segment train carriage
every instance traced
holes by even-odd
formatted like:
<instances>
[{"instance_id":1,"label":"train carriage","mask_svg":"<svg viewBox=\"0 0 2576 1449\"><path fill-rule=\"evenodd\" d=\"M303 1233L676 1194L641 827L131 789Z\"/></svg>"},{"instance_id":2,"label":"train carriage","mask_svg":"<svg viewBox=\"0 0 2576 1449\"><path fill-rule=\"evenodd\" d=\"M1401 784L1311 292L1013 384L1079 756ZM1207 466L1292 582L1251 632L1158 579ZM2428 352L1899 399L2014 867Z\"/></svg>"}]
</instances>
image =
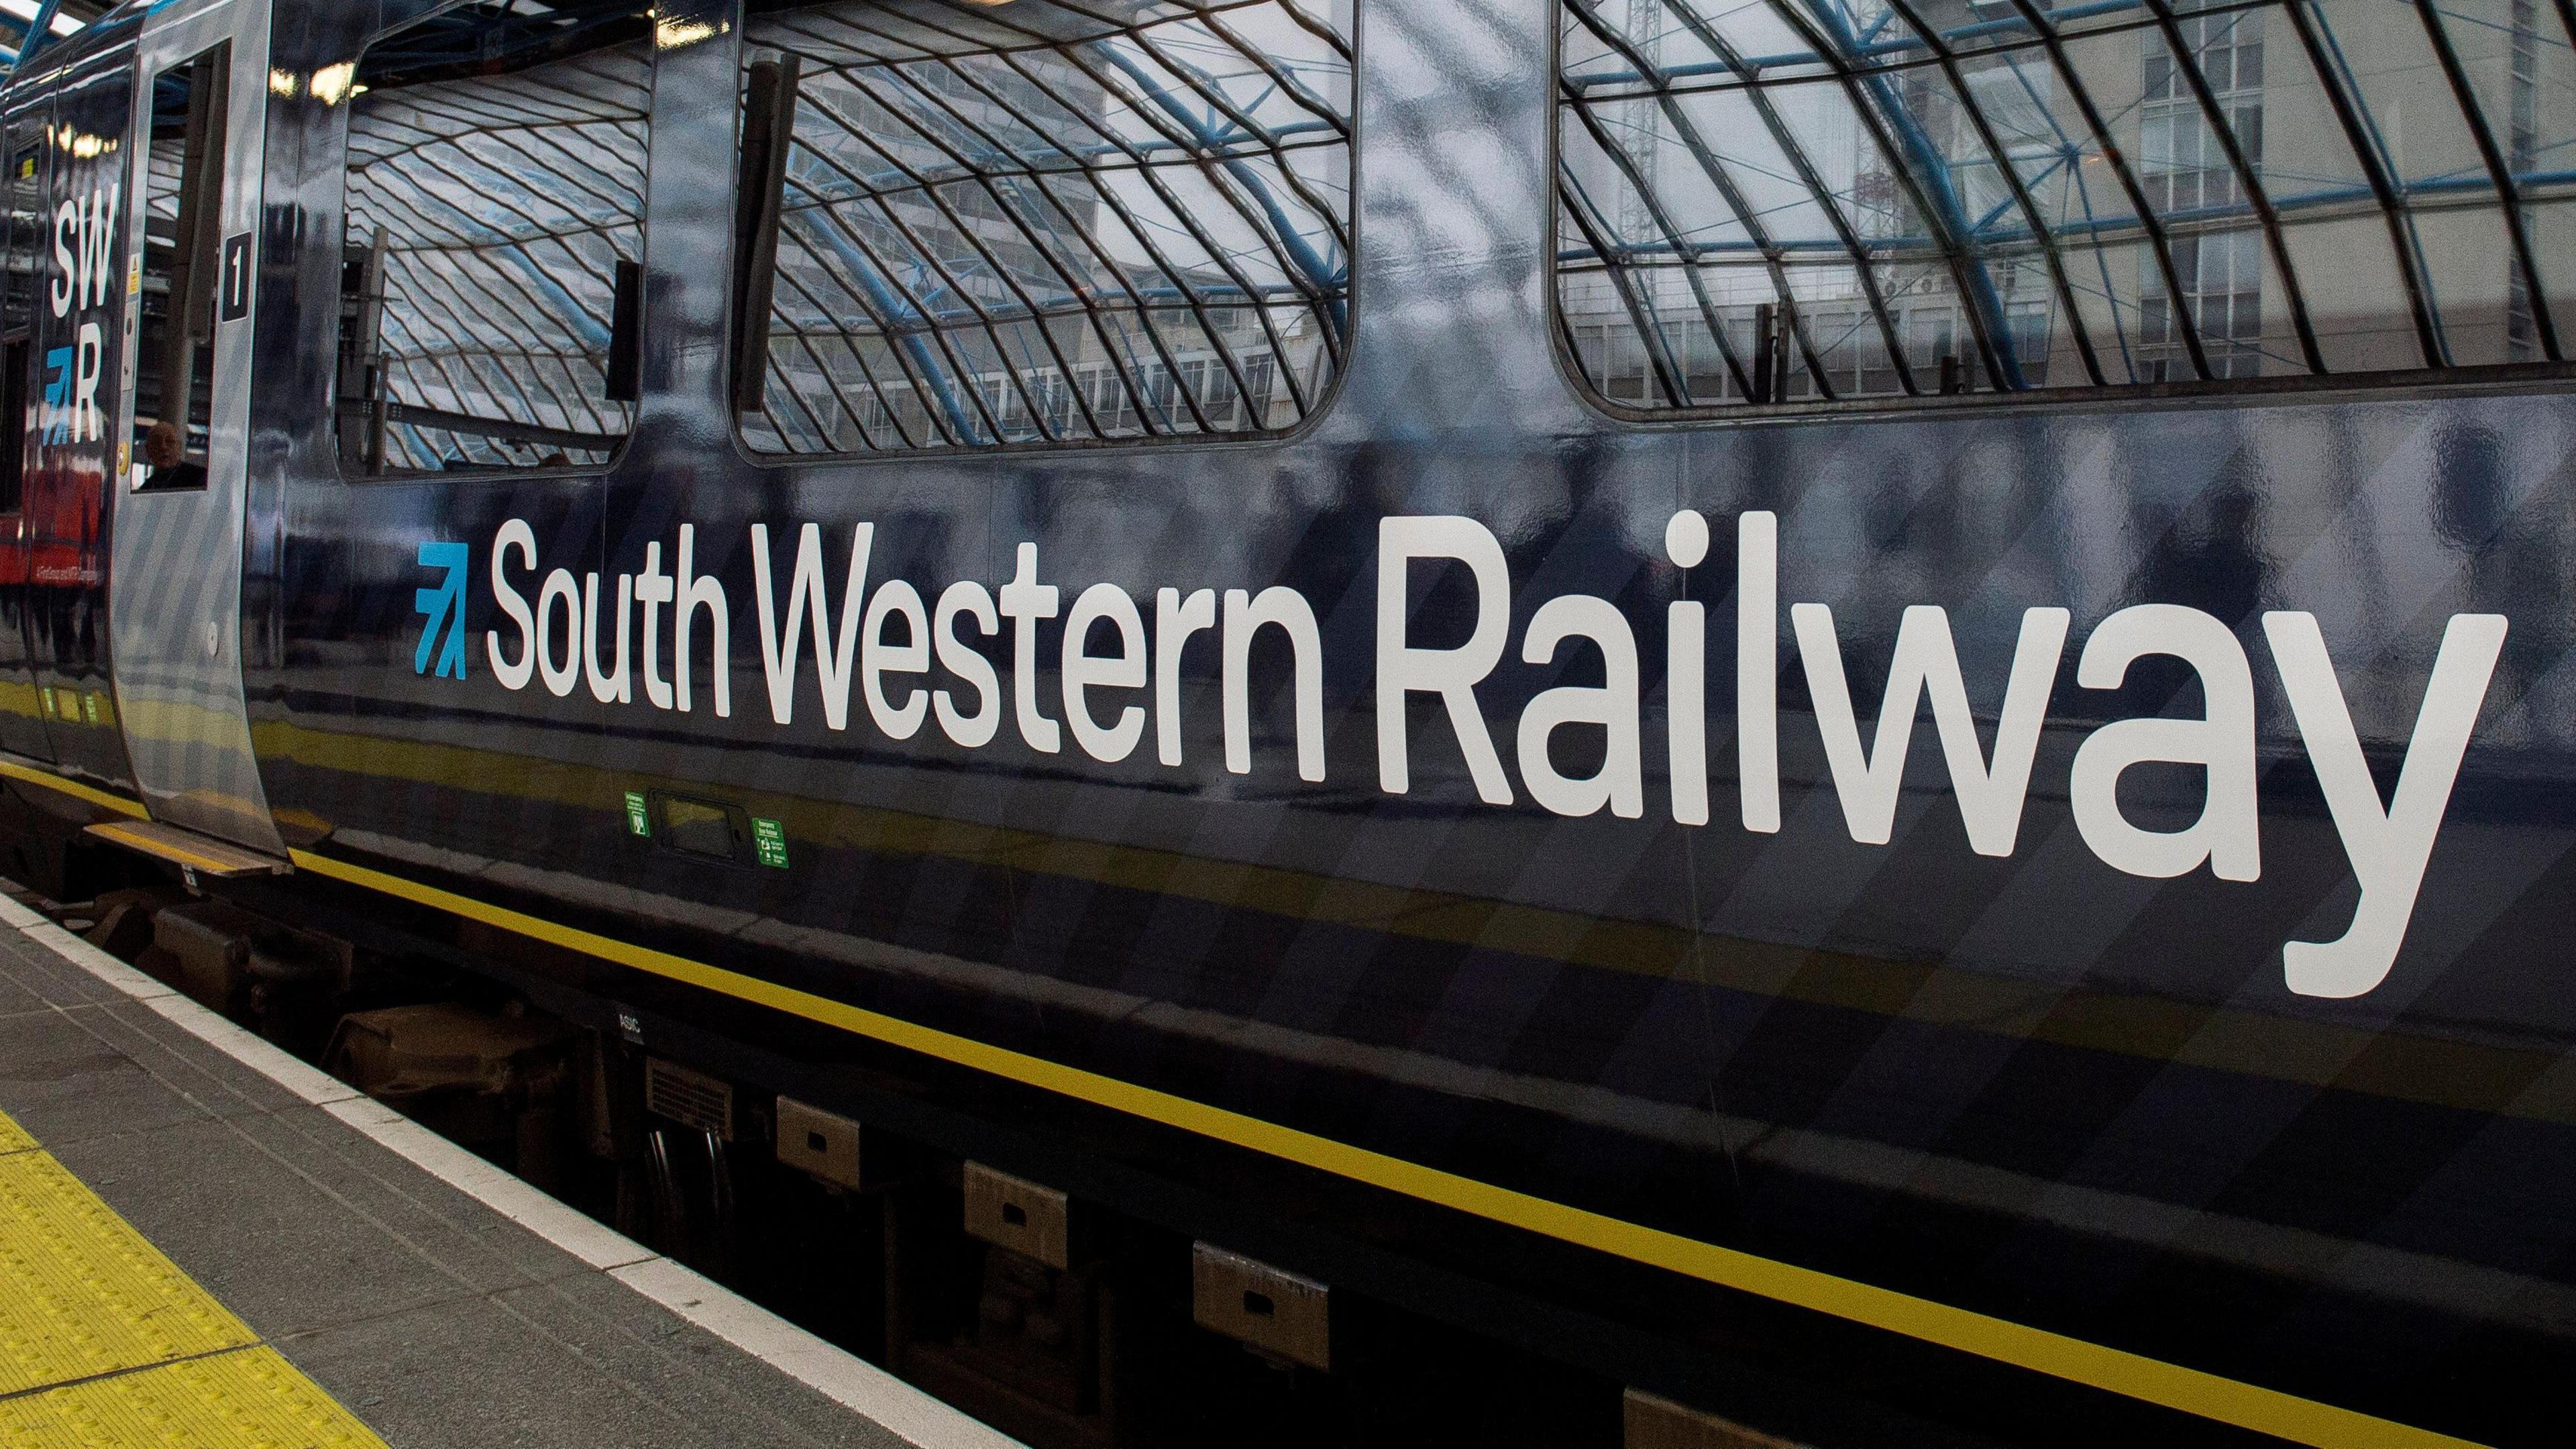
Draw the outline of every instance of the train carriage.
<instances>
[{"instance_id":1,"label":"train carriage","mask_svg":"<svg viewBox=\"0 0 2576 1449\"><path fill-rule=\"evenodd\" d=\"M163 0L28 45L0 98L10 211L0 407L25 423L0 469L0 756L17 875L61 901L111 892L245 946L204 969L152 936L192 991L362 1079L425 1002L517 1085L423 1095L478 1106L488 1152L786 1304L1030 1442L1751 1442L2553 1442L2576 1334L2576 1023L2551 916L2571 901L2570 367L2576 312L2576 13L2523 0L1783 0L1728 9L1704 0L687 0L671 5Z\"/></svg>"}]
</instances>

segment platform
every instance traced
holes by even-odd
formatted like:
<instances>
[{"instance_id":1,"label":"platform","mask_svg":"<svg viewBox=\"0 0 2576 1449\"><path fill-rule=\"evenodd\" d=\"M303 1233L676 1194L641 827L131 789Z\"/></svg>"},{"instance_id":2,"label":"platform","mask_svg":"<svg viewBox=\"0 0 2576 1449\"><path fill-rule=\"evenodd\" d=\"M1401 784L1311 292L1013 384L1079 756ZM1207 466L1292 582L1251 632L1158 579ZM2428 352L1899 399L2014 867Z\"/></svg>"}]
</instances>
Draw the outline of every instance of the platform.
<instances>
[{"instance_id":1,"label":"platform","mask_svg":"<svg viewBox=\"0 0 2576 1449\"><path fill-rule=\"evenodd\" d=\"M15 1445L492 1449L496 1446L849 1446L853 1449L1003 1449L1014 1442L538 1193L81 942L12 900L0 899L0 1440Z\"/></svg>"}]
</instances>

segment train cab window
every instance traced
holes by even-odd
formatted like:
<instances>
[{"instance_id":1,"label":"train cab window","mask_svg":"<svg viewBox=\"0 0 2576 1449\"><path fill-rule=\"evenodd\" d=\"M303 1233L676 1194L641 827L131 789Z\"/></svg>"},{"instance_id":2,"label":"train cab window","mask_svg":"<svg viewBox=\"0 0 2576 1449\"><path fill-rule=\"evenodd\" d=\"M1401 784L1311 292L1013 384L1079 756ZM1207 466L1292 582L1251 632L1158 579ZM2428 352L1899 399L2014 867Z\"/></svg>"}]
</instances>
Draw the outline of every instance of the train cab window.
<instances>
[{"instance_id":1,"label":"train cab window","mask_svg":"<svg viewBox=\"0 0 2576 1449\"><path fill-rule=\"evenodd\" d=\"M229 42L164 71L154 82L145 215L140 334L136 361L133 441L139 489L166 490L205 487L212 405L215 315L230 51Z\"/></svg>"},{"instance_id":2,"label":"train cab window","mask_svg":"<svg viewBox=\"0 0 2576 1449\"><path fill-rule=\"evenodd\" d=\"M629 3L520 6L499 0L456 7L378 40L355 66L328 81L347 97L346 213L335 417L344 472L353 477L604 464L631 427L632 373L615 359L634 345L652 64L647 15Z\"/></svg>"},{"instance_id":3,"label":"train cab window","mask_svg":"<svg viewBox=\"0 0 2576 1449\"><path fill-rule=\"evenodd\" d=\"M17 514L23 507L25 454L35 429L30 407L33 327L50 227L42 189L43 122L39 117L13 119L0 133L0 164L4 164L7 205L5 273L0 273L0 419L8 420L5 440L0 440L0 515Z\"/></svg>"},{"instance_id":4,"label":"train cab window","mask_svg":"<svg viewBox=\"0 0 2576 1449\"><path fill-rule=\"evenodd\" d=\"M1616 410L1707 413L2098 389L2201 391L2551 374L2576 352L2576 104L2564 12L2521 0L2439 7L2294 0L1989 3L1985 0L1856 0L1852 3L1560 0L1557 304L1562 340L1583 383Z\"/></svg>"},{"instance_id":5,"label":"train cab window","mask_svg":"<svg viewBox=\"0 0 2576 1449\"><path fill-rule=\"evenodd\" d=\"M857 453L1275 433L1313 414L1339 374L1346 343L1350 269L1351 61L1349 0L1185 0L1113 12L1067 0L1020 0L1006 10L964 1L754 4L745 18L741 180L736 228L734 400L747 446L771 454Z\"/></svg>"}]
</instances>

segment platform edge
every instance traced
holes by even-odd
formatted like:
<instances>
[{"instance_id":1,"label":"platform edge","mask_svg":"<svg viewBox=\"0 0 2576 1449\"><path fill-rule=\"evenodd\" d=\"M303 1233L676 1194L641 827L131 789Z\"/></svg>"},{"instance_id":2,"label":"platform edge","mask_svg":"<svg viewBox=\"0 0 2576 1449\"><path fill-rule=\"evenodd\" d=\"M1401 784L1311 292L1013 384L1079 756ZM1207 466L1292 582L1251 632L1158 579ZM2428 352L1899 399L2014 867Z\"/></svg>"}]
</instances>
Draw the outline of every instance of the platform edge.
<instances>
[{"instance_id":1,"label":"platform edge","mask_svg":"<svg viewBox=\"0 0 2576 1449\"><path fill-rule=\"evenodd\" d=\"M0 894L0 923L342 1122L379 1145L655 1304L921 1449L1025 1449L1018 1441L566 1205L370 1099L71 933L17 901Z\"/></svg>"}]
</instances>

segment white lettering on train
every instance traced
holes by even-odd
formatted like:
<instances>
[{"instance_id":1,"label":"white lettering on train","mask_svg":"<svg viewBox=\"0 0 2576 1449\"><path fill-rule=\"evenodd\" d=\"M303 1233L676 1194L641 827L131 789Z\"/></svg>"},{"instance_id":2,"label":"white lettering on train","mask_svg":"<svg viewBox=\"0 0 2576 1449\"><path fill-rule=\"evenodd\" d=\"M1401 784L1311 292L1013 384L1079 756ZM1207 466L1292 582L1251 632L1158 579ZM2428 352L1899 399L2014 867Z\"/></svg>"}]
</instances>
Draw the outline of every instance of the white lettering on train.
<instances>
[{"instance_id":1,"label":"white lettering on train","mask_svg":"<svg viewBox=\"0 0 2576 1449\"><path fill-rule=\"evenodd\" d=\"M1039 713L1037 701L1038 677L1036 621L1057 615L1059 591L1055 586L1036 584L1037 544L1024 542L1017 546L1015 577L998 591L1001 614L1013 621L1013 696L1016 720L1025 744L1042 753L1059 753L1061 746L1058 724Z\"/></svg>"},{"instance_id":2,"label":"white lettering on train","mask_svg":"<svg viewBox=\"0 0 2576 1449\"><path fill-rule=\"evenodd\" d=\"M1864 756L1831 611L1820 603L1794 604L1792 619L1828 763L1852 838L1867 844L1889 843L1921 695L1927 694L1970 846L1981 855L2008 857L2013 850L2044 718L2071 616L2063 607L2027 610L1998 721L1992 767L1984 757L1946 612L1938 606L1910 605L1901 618L1872 751Z\"/></svg>"},{"instance_id":3,"label":"white lettering on train","mask_svg":"<svg viewBox=\"0 0 2576 1449\"><path fill-rule=\"evenodd\" d=\"M73 441L98 441L104 437L103 414L97 400L104 360L104 335L99 323L91 321L81 323L77 334L70 409L70 436Z\"/></svg>"},{"instance_id":4,"label":"white lettering on train","mask_svg":"<svg viewBox=\"0 0 2576 1449\"><path fill-rule=\"evenodd\" d=\"M714 704L717 717L731 716L729 649L730 627L728 605L722 586L716 576L693 573L695 526L687 524L680 525L673 584L673 687L679 712L689 712L692 707L692 673L694 653L690 647L693 621L702 610L708 617Z\"/></svg>"},{"instance_id":5,"label":"white lettering on train","mask_svg":"<svg viewBox=\"0 0 2576 1449\"><path fill-rule=\"evenodd\" d=\"M917 590L909 582L891 578L871 595L862 629L863 648L859 666L862 688L872 722L890 739L907 740L918 732L930 708L925 691L907 686L900 703L886 693L887 674L926 675L930 666L929 621ZM1070 656L1064 674L1068 701L1079 700ZM899 643L888 636L887 624L900 620L905 632Z\"/></svg>"},{"instance_id":6,"label":"white lettering on train","mask_svg":"<svg viewBox=\"0 0 2576 1449\"><path fill-rule=\"evenodd\" d=\"M2300 994L2343 999L2368 992L2385 979L2403 939L2438 830L2508 628L2501 614L2461 614L2449 619L2401 769L2393 802L2383 809L2314 615L2303 612L2266 613L2264 626L2299 729L2362 892L2347 934L2333 942L2288 942L2284 951L2289 988Z\"/></svg>"},{"instance_id":7,"label":"white lettering on train","mask_svg":"<svg viewBox=\"0 0 2576 1449\"><path fill-rule=\"evenodd\" d=\"M102 305L109 296L114 277L113 237L120 197L120 184L111 184L81 197L64 200L56 210L54 248L57 270L48 290L52 314L61 318L75 309Z\"/></svg>"},{"instance_id":8,"label":"white lettering on train","mask_svg":"<svg viewBox=\"0 0 2576 1449\"><path fill-rule=\"evenodd\" d=\"M1321 634L1309 603L1294 589L1274 585L1253 596L1241 588L1226 592L1221 678L1225 765L1230 774L1251 774L1249 685L1251 642L1262 627L1276 627L1287 637L1292 653L1292 680L1297 767L1301 780L1318 783L1325 779L1322 694L1323 667Z\"/></svg>"},{"instance_id":9,"label":"white lettering on train","mask_svg":"<svg viewBox=\"0 0 2576 1449\"><path fill-rule=\"evenodd\" d=\"M114 273L113 241L121 188L113 184L61 202L55 213L53 247L56 268L46 290L51 312L57 318L104 304L110 296ZM104 328L97 320L84 320L73 330L70 346L52 349L47 364L53 375L46 397L43 428L47 441L100 442L107 435L99 395L106 359Z\"/></svg>"},{"instance_id":10,"label":"white lettering on train","mask_svg":"<svg viewBox=\"0 0 2576 1449\"><path fill-rule=\"evenodd\" d=\"M1398 517L1381 520L1377 580L1377 729L1381 789L1388 794L1408 794L1410 783L1406 702L1412 692L1434 693L1440 697L1480 798L1490 805L1510 805L1514 800L1472 689L1500 661L1507 641L1510 595L1507 564L1498 541L1483 525L1462 517ZM1449 559L1469 566L1476 595L1475 622L1466 643L1450 649L1421 648L1408 643L1410 565L1420 559Z\"/></svg>"},{"instance_id":11,"label":"white lettering on train","mask_svg":"<svg viewBox=\"0 0 2576 1449\"><path fill-rule=\"evenodd\" d=\"M514 549L521 554L532 573L538 556L532 527L523 520L511 519L496 531L491 557L490 581L498 607L515 623L522 646L515 662L505 657L499 631L486 631L486 656L493 673L505 688L515 691L525 688L534 674L538 645L534 615L525 599L510 583L507 576L508 557Z\"/></svg>"},{"instance_id":12,"label":"white lettering on train","mask_svg":"<svg viewBox=\"0 0 2576 1449\"><path fill-rule=\"evenodd\" d=\"M813 649L828 728L846 729L851 671L857 654L860 596L865 590L874 531L874 524L862 523L855 529L849 552L836 633L833 629L820 525L806 522L802 528L787 595L783 639L774 598L769 532L765 524L753 524L750 530L756 606L763 653L764 672L774 720L781 724L791 723L801 637L810 616L814 633Z\"/></svg>"},{"instance_id":13,"label":"white lettering on train","mask_svg":"<svg viewBox=\"0 0 2576 1449\"><path fill-rule=\"evenodd\" d=\"M1230 774L1251 773L1253 642L1268 629L1286 646L1298 778L1324 781L1323 637L1309 599L1291 587L1156 592L1151 633L1134 595L1108 581L1091 584L1064 611L1060 587L1041 581L1038 545L1018 543L1012 577L995 591L972 579L949 583L931 607L909 580L869 581L874 525L850 530L836 607L824 530L804 523L782 595L769 527L750 526L754 611L772 721L793 723L803 655L811 654L827 728L847 730L854 683L878 732L910 740L931 717L954 744L979 749L999 736L1004 690L996 668L964 630L990 640L1010 621L1010 711L1024 744L1057 755L1068 729L1082 754L1106 765L1130 759L1151 725L1159 764L1185 762L1180 659L1192 635L1219 633L1222 761ZM2113 612L2083 641L2075 679L2084 690L2117 690L2139 659L2167 656L2193 671L2203 703L2198 717L2117 718L2090 729L2073 754L2066 789L2079 838L2107 866L2143 878L2260 879L2255 690L2246 648L2221 619L2181 605L2143 604ZM2448 621L2392 800L2383 804L2315 617L2270 611L2261 623L2293 717L2361 891L2350 928L2336 941L2285 943L2284 980L2300 995L2347 998L2375 989L2393 966L2507 630L2502 615L2460 614ZM1792 602L1786 610L1831 786L1852 840L1874 846L1892 841L1917 720L1927 706L1969 847L1991 858L2013 855L2072 618L2064 607L2025 610L1988 749L1980 735L1946 609L1914 604L1900 619L1871 738L1865 745L1833 612L1824 603ZM1400 796L1412 790L1412 697L1431 694L1480 800L1499 806L1516 799L1475 690L1503 661L1512 617L1512 585L1500 540L1472 518L1431 516L1382 519L1377 571L1375 719L1380 790ZM502 686L568 696L584 677L598 702L628 704L630 602L639 603L644 694L654 709L692 710L698 637L704 637L715 714L730 716L729 601L717 577L695 572L696 527L680 524L671 574L654 540L640 573L617 575L611 670L601 669L601 577L546 573L534 608L510 575L539 576L533 528L512 518L494 534L490 584L510 628L486 633L486 657ZM1601 683L1544 688L1521 706L1514 743L1521 784L1539 807L1564 817L1645 815L1643 682L1632 624L1610 599L1566 593L1531 611L1519 657L1533 666L1597 654ZM1741 825L1758 834L1780 830L1778 519L1760 510L1737 518L1736 741ZM1668 605L1665 754L1671 818L1693 828L1709 823L1705 605L1685 599ZM2133 766L2192 766L2202 782L2199 815L2180 830L2146 830L2122 812L2118 784ZM1417 631L1416 564L1462 566L1468 588L1447 626ZM1683 570L1707 561L1708 520L1685 510L1665 530L1666 555ZM1056 670L1061 721L1045 712L1038 623L1065 616ZM1564 774L1551 748L1560 730L1602 742L1597 769ZM662 673L662 606L671 605L671 671Z\"/></svg>"},{"instance_id":14,"label":"white lettering on train","mask_svg":"<svg viewBox=\"0 0 2576 1449\"><path fill-rule=\"evenodd\" d=\"M2252 676L2244 650L2223 622L2201 610L2153 603L2115 612L2093 631L2078 662L2078 684L2090 690L2118 689L2133 661L2152 654L2179 658L2197 674L2205 714L2199 720L2158 717L2114 720L2094 730L2079 748L2071 769L2070 799L2079 833L2098 857L2126 873L2149 878L2181 877L2207 862L2217 878L2233 881L2255 881L2260 873L2255 794L2255 716ZM2116 799L2119 775L2130 766L2152 762L2192 765L2204 770L2204 807L2194 824L2178 832L2140 830L2123 817Z\"/></svg>"},{"instance_id":15,"label":"white lettering on train","mask_svg":"<svg viewBox=\"0 0 2576 1449\"><path fill-rule=\"evenodd\" d=\"M1737 612L1737 710L1740 808L1743 828L1755 833L1776 833L1781 827L1777 733L1777 518L1770 511L1749 511L1739 517Z\"/></svg>"}]
</instances>

